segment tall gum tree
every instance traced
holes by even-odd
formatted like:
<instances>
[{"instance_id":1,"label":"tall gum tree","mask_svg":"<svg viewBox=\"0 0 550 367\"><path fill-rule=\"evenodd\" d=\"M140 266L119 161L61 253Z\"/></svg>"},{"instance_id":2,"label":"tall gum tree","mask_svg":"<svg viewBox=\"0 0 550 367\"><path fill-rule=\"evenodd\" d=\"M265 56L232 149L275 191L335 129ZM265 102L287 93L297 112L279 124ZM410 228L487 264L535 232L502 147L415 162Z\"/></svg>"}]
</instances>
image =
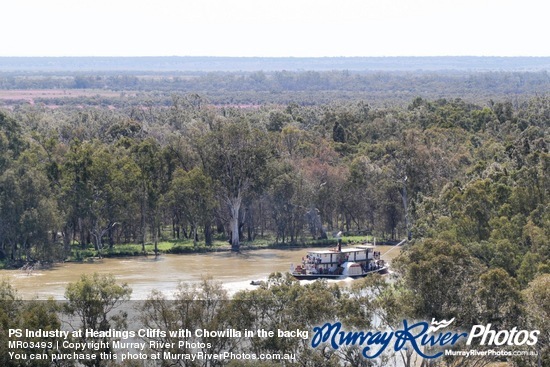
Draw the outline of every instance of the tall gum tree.
<instances>
[{"instance_id":1,"label":"tall gum tree","mask_svg":"<svg viewBox=\"0 0 550 367\"><path fill-rule=\"evenodd\" d=\"M171 183L170 190L167 196L167 201L173 206L175 211L190 223L194 245L197 246L198 229L201 225L205 227L208 223L212 211L215 206L215 202L212 187L212 181L210 177L207 177L199 167L196 167L187 172L180 168L174 172L174 177ZM209 239L204 239L207 244Z\"/></svg>"},{"instance_id":2,"label":"tall gum tree","mask_svg":"<svg viewBox=\"0 0 550 367\"><path fill-rule=\"evenodd\" d=\"M231 247L233 251L238 252L240 248L239 227L239 218L244 197L253 191L264 186L268 172L267 166L272 153L266 133L253 127L246 121L238 120L228 120L218 126L213 130L207 132L198 137L196 146L205 171L214 181L217 195L223 204L227 205L230 215Z\"/></svg>"}]
</instances>

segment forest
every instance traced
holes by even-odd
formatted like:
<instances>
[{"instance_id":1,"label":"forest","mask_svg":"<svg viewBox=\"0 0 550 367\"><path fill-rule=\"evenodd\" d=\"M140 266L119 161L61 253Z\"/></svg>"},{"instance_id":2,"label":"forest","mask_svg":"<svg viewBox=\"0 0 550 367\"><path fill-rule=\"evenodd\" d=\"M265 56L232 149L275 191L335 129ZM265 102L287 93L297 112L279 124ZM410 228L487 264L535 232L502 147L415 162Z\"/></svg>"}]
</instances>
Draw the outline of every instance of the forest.
<instances>
[{"instance_id":1,"label":"forest","mask_svg":"<svg viewBox=\"0 0 550 367\"><path fill-rule=\"evenodd\" d=\"M344 70L300 71L279 70L269 71L260 70L243 72L213 71L187 71L159 72L146 70L141 72L121 71L108 71L102 72L69 70L51 73L0 71L0 106L11 107L27 102L57 107L70 105L74 107L91 106L122 109L131 107L154 106L170 107L173 103L172 98L174 94L197 94L215 105L236 106L287 105L291 104L314 105L363 100L373 107L401 106L406 107L418 96L430 100L459 98L467 102L484 105L493 100L517 102L527 96L545 95L550 87L550 76L547 69L527 72L513 69L508 71L426 70L417 71L405 70L388 71L378 70L366 70L356 71ZM25 90L31 98L25 97ZM55 91L55 96L47 95Z\"/></svg>"},{"instance_id":2,"label":"forest","mask_svg":"<svg viewBox=\"0 0 550 367\"><path fill-rule=\"evenodd\" d=\"M32 88L72 88L116 91L120 95L53 100L8 101L0 111L0 260L5 267L17 267L29 261L50 263L69 259L77 248L100 256L126 244L153 245L156 253L159 241L191 241L196 248L213 246L222 240L238 252L242 245L265 239L282 247L330 238L336 232L369 234L387 240L410 239L393 265L400 278L393 285L371 279L360 284L379 295L377 306L365 301L364 307L376 307L389 325L406 317L446 319L456 318L462 327L485 321L503 329L522 326L540 329L538 359L508 359L509 366L549 366L550 283L549 143L550 101L547 72L450 74L360 74L332 71L328 72L222 73L201 75L191 78L99 75L0 79L4 89L23 89L21 82L44 83ZM349 305L349 300L325 284L315 291ZM265 291L279 287L297 292L289 279L275 278ZM447 365L484 366L495 359L480 359ZM332 365L330 355L321 365L311 356L302 360L304 366Z\"/></svg>"}]
</instances>

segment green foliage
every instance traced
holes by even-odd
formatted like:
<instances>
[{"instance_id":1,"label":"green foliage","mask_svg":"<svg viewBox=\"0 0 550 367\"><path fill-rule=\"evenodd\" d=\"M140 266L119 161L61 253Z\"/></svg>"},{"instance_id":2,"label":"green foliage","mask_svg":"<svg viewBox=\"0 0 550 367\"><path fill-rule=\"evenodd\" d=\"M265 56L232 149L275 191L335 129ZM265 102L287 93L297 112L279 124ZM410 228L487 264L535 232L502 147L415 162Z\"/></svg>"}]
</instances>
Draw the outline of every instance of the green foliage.
<instances>
[{"instance_id":1,"label":"green foliage","mask_svg":"<svg viewBox=\"0 0 550 367\"><path fill-rule=\"evenodd\" d=\"M92 329L99 332L114 329L123 330L127 328L127 311L118 308L129 300L132 290L127 284L117 284L114 276L95 273L90 275L83 274L78 281L67 285L65 295L67 302L63 304L63 312L71 318L71 326L76 330ZM83 361L83 365L98 367L107 365L108 361L102 360L99 354L112 352L111 347L98 349L85 348L82 352L95 354L97 358ZM84 342L97 342L105 339L101 337L88 336L83 332L77 341Z\"/></svg>"},{"instance_id":2,"label":"green foliage","mask_svg":"<svg viewBox=\"0 0 550 367\"><path fill-rule=\"evenodd\" d=\"M52 300L44 301L23 301L18 297L17 292L5 278L0 283L0 339L3 341L0 346L0 364L7 367L18 366L28 366L29 360L18 360L10 358L8 353L11 352L23 354L46 354L50 360L40 360L32 361L32 366L50 366L51 354L56 351L49 348L33 348L29 347L13 348L9 348L6 341L14 339L8 335L8 329L35 330L58 330L62 326L58 315L59 311L59 305ZM25 343L32 342L53 342L55 345L55 338L42 338L28 337L25 335L19 339Z\"/></svg>"},{"instance_id":3,"label":"green foliage","mask_svg":"<svg viewBox=\"0 0 550 367\"><path fill-rule=\"evenodd\" d=\"M178 169L175 171L167 197L171 206L175 209L177 218L184 219L191 224L193 244L196 246L198 241L198 233L199 227L206 227L210 221L211 214L216 205L214 193L214 185L212 179L204 174L200 168L196 167L187 172L182 169Z\"/></svg>"},{"instance_id":4,"label":"green foliage","mask_svg":"<svg viewBox=\"0 0 550 367\"><path fill-rule=\"evenodd\" d=\"M341 320L345 326L369 327L370 313L361 304L360 299L351 297L336 286L320 281L302 286L288 274L275 273L271 275L266 283L261 285L257 290L241 292L235 295L230 309L234 312L237 325L253 330L261 329L268 330L312 330L313 326L319 325L329 320ZM308 340L293 338L281 338L276 335L267 338L255 337L251 338L249 347L251 352L258 353L296 353L297 359L293 364L306 366L327 365L334 361L345 357L345 351L339 351L338 357L330 352L324 355L319 352L308 347Z\"/></svg>"},{"instance_id":5,"label":"green foliage","mask_svg":"<svg viewBox=\"0 0 550 367\"><path fill-rule=\"evenodd\" d=\"M535 278L523 292L523 296L525 301L526 317L526 326L534 330L540 330L540 336L536 346L538 354L537 360L530 361L533 365L537 362L539 366L548 367L550 364L550 332L549 328L550 322L550 274L544 274Z\"/></svg>"},{"instance_id":6,"label":"green foliage","mask_svg":"<svg viewBox=\"0 0 550 367\"><path fill-rule=\"evenodd\" d=\"M100 331L108 330L112 322L124 322L125 315L118 316L112 314L121 304L129 299L132 291L126 284L118 285L112 275L102 275L95 273L91 275L84 274L77 282L69 284L66 289L65 296L68 302L64 307L64 311L68 314L77 317L83 329L89 328Z\"/></svg>"},{"instance_id":7,"label":"green foliage","mask_svg":"<svg viewBox=\"0 0 550 367\"><path fill-rule=\"evenodd\" d=\"M215 190L223 205L229 209L229 229L231 233L231 243L233 251L239 251L240 245L240 228L241 206L248 195L260 192L265 188L269 176L267 171L268 163L272 156L272 150L266 133L253 126L245 120L240 118L226 121L218 126L213 130L204 132L197 137L197 148L204 171L212 178Z\"/></svg>"},{"instance_id":8,"label":"green foliage","mask_svg":"<svg viewBox=\"0 0 550 367\"><path fill-rule=\"evenodd\" d=\"M377 312L388 326L405 317L449 319L456 316L462 326L485 321L511 326L514 319L532 318L532 312L517 306L528 288L532 302L540 288L530 288L550 271L549 153L548 128L550 98L542 92L538 97L520 96L513 101L501 96L507 77L524 90L548 89L545 74L476 74L464 83L464 75L427 75L403 76L384 74L261 72L237 76L216 74L174 80L134 77L90 78L82 75L78 82L91 88L96 83L120 87L175 88L165 92L109 97L87 97L87 107L74 109L66 105L53 110L27 105L0 114L0 260L17 267L34 260L49 261L93 255L116 256L161 251L182 252L216 249L214 238L226 247L229 239L236 251L242 243L258 246L297 244L335 245L331 233L356 231L385 239L401 239L411 233L414 240L395 264L402 278L389 287L373 278L345 296L319 283L304 290L283 277L274 277L265 288L256 290L253 301L282 320L304 320L317 317L309 307L277 309L281 303L312 296L319 315L331 311L316 295L322 295L359 319L362 312ZM276 340L254 346L260 349L300 350L300 345ZM249 319L233 318L241 323L270 323L275 326L278 320L243 312ZM220 92L174 94L175 89L185 93L193 86ZM311 361L331 364L332 359L310 354ZM425 94L422 90L440 90L442 82L450 93ZM352 365L359 363L350 350L343 356ZM389 92L402 91L392 104L386 97ZM366 300L360 292L370 292L376 296ZM269 106L256 104L271 97ZM199 290L182 292L187 297Z\"/></svg>"},{"instance_id":9,"label":"green foliage","mask_svg":"<svg viewBox=\"0 0 550 367\"><path fill-rule=\"evenodd\" d=\"M521 313L520 309L521 297L517 281L502 269L496 268L488 271L480 276L479 281L479 286L476 292L476 300L478 303L478 316L481 321L491 323L500 329L511 328L517 324L517 318Z\"/></svg>"},{"instance_id":10,"label":"green foliage","mask_svg":"<svg viewBox=\"0 0 550 367\"><path fill-rule=\"evenodd\" d=\"M0 110L0 171L4 170L10 161L12 159L16 159L25 148L26 144L22 135L22 129L18 122Z\"/></svg>"},{"instance_id":11,"label":"green foliage","mask_svg":"<svg viewBox=\"0 0 550 367\"><path fill-rule=\"evenodd\" d=\"M467 325L473 323L478 312L474 307L476 284L484 269L479 261L471 255L465 247L459 244L453 244L440 240L424 240L406 249L401 257L393 262L403 275L405 287L415 295L412 301L414 316L426 319L449 319L456 317L459 323Z\"/></svg>"},{"instance_id":12,"label":"green foliage","mask_svg":"<svg viewBox=\"0 0 550 367\"><path fill-rule=\"evenodd\" d=\"M356 283L347 291L319 282L303 287L284 275L274 275L267 284L251 292L238 293L234 304L217 284L207 280L196 286L182 285L173 304L156 293L143 312L148 321L193 328L202 319L211 327L267 328L311 326L315 322L336 317L349 326L367 326L374 314L384 327L397 325L403 318L440 319L456 317L460 325L489 322L504 327L525 323L526 328L547 330L545 297L550 269L549 155L548 122L550 107L547 73L411 73L297 72L272 72L159 75L84 75L0 77L3 88L100 88L80 97L51 99L35 98L35 106L21 104L0 113L0 262L17 267L36 261L81 260L91 256L124 256L162 252L183 253L211 250L243 243L251 247L299 245L336 245L330 233L354 231L386 239L403 238L410 230L414 239L393 265L401 277L391 283L372 277ZM71 316L100 328L124 320L123 315L114 315L109 311L129 297L129 288L117 285L112 278L93 275L81 279L67 288ZM357 367L365 363L353 348L323 355L304 347L304 341L273 338L235 345L215 340L216 348L241 348L248 351L299 351L301 366L331 366L342 360ZM37 326L53 312L48 306L22 306L10 286L2 285L1 327L27 322ZM548 341L541 336L541 356L548 357ZM414 365L405 352L404 365ZM44 108L42 104L57 104L55 109Z\"/></svg>"},{"instance_id":13,"label":"green foliage","mask_svg":"<svg viewBox=\"0 0 550 367\"><path fill-rule=\"evenodd\" d=\"M477 104L454 98L431 100L424 97L414 98L408 107L375 107L362 101L305 106L295 103L280 107L271 105L256 109L214 108L202 95L172 95L169 109L149 101L147 109L109 110L98 108L42 110L29 107L2 113L5 169L1 174L0 215L3 219L0 257L15 265L30 259L53 261L70 256L70 244L78 241L84 254L91 244L100 255L121 252L113 249L116 244L141 243L143 253L148 242L158 245L162 240L187 240L210 243L216 238L234 243L272 235L276 242L299 243L342 230L365 231L384 238L396 239L411 231L414 236L439 238L464 245L490 267L502 267L515 277L527 252L542 255L539 264L545 265L549 258L547 201L549 156L545 120L549 104L543 96L513 105L504 100ZM255 83L265 83L271 76L258 74ZM310 76L303 80L323 80Z\"/></svg>"}]
</instances>

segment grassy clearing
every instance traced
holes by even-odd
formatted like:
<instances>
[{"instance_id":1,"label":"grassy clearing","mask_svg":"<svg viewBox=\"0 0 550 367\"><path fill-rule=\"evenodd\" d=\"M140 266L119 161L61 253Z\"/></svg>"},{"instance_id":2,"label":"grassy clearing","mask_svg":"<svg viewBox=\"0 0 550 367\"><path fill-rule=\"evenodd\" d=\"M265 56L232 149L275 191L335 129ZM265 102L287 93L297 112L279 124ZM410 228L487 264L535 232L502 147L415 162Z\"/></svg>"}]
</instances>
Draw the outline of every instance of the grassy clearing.
<instances>
[{"instance_id":1,"label":"grassy clearing","mask_svg":"<svg viewBox=\"0 0 550 367\"><path fill-rule=\"evenodd\" d=\"M191 253L213 251L218 251L228 246L226 242L214 241L213 245L208 247L203 243L198 243L196 247L191 240L183 240L181 241L162 241L157 244L157 249L159 253ZM123 257L132 256L155 255L155 247L153 243L148 243L144 245L145 252L141 244L119 244L115 245L111 248L106 247L101 252L101 257ZM67 261L82 261L89 258L98 257L99 255L98 251L91 245L84 249L78 244L74 244L71 249L71 254Z\"/></svg>"}]
</instances>

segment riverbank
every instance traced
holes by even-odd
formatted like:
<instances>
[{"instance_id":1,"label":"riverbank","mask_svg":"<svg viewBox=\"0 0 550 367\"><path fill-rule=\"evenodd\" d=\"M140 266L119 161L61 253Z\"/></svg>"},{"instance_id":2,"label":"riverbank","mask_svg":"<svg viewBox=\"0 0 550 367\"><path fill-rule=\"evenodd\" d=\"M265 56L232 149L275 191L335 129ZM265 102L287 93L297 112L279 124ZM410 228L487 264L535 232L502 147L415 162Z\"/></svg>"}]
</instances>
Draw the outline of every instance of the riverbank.
<instances>
[{"instance_id":1,"label":"riverbank","mask_svg":"<svg viewBox=\"0 0 550 367\"><path fill-rule=\"evenodd\" d=\"M212 245L208 246L203 243L193 244L193 240L185 240L181 241L162 241L157 244L157 253L155 253L155 247L153 243L148 243L143 246L140 244L119 244L109 248L104 248L100 253L91 245L85 248L78 244L71 245L70 253L64 260L55 262L48 262L40 261L42 267L50 266L56 263L85 263L97 261L98 259L105 258L148 257L154 257L158 255L169 254L198 254L222 252L231 252L231 246L226 241L218 240L214 241ZM335 238L316 240L310 240L292 243L277 243L267 238L265 239L260 239L250 242L242 241L240 251L249 251L267 249L293 249L317 247L333 247L337 245L339 239ZM373 241L372 236L346 236L341 239L344 245L348 245ZM0 269L20 269L27 265L33 265L36 261L28 262L24 260L10 263L4 260L0 262ZM392 245L397 244L390 241L376 241L380 245Z\"/></svg>"},{"instance_id":2,"label":"riverbank","mask_svg":"<svg viewBox=\"0 0 550 367\"><path fill-rule=\"evenodd\" d=\"M192 241L173 241L171 242L162 242L157 245L157 250L159 254L198 254L214 252L232 252L231 245L224 241L215 241L212 245L208 246L203 243L194 245ZM250 242L243 241L240 247L240 251L246 251L266 249L294 249L316 247L331 247L337 245L338 239L333 239L313 240L291 243L278 243L267 240L258 240ZM153 244L147 243L144 252L142 245L136 244L131 244L117 245L110 249L106 249L101 252L101 257L110 258L115 258L137 256L156 256L155 249ZM91 248L86 250L87 257L82 257L83 253L75 249L76 258L68 261L81 261L90 258L98 257L99 253L95 249ZM353 237L342 238L343 245L373 241L371 237L365 236L355 236Z\"/></svg>"}]
</instances>

